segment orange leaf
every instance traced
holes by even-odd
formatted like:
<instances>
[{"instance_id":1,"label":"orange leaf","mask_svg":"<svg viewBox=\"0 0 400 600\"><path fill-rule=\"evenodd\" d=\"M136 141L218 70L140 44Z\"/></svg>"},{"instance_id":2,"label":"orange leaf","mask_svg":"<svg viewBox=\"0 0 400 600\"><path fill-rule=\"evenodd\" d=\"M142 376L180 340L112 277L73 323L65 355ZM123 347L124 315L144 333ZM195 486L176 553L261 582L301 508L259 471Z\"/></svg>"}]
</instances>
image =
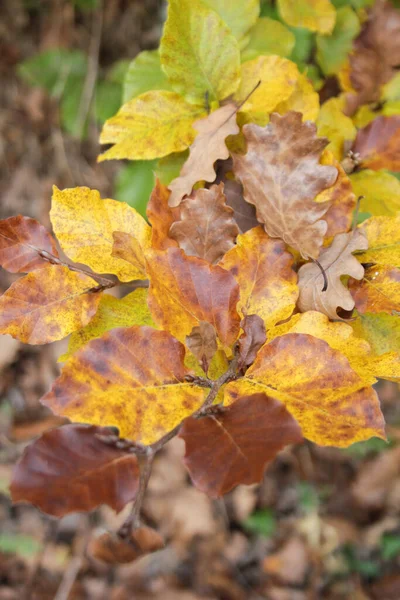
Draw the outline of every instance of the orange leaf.
<instances>
[{"instance_id":1,"label":"orange leaf","mask_svg":"<svg viewBox=\"0 0 400 600\"><path fill-rule=\"evenodd\" d=\"M128 538L123 538L117 535L106 532L91 541L88 546L88 553L96 559L111 565L130 563L140 557L152 552L162 549L164 546L164 539L153 529L146 526L135 528Z\"/></svg>"},{"instance_id":2,"label":"orange leaf","mask_svg":"<svg viewBox=\"0 0 400 600\"><path fill-rule=\"evenodd\" d=\"M171 246L176 248L177 242L169 236L169 231L172 224L179 219L179 209L170 208L168 204L170 193L167 187L165 186L157 179L156 183L149 200L146 211L149 221L152 226L151 239L151 248L158 250L164 250Z\"/></svg>"},{"instance_id":3,"label":"orange leaf","mask_svg":"<svg viewBox=\"0 0 400 600\"><path fill-rule=\"evenodd\" d=\"M363 167L375 170L386 169L393 171L400 171L400 116L395 115L393 116L380 116L375 119L368 125L359 131L353 145L352 150L360 155Z\"/></svg>"},{"instance_id":4,"label":"orange leaf","mask_svg":"<svg viewBox=\"0 0 400 600\"><path fill-rule=\"evenodd\" d=\"M35 220L27 217L19 216L6 219L0 221L0 265L5 269L13 273L26 273L49 265L49 262L44 259L40 254L41 250L58 258L58 253L55 241L43 226Z\"/></svg>"},{"instance_id":5,"label":"orange leaf","mask_svg":"<svg viewBox=\"0 0 400 600\"><path fill-rule=\"evenodd\" d=\"M377 313L386 312L390 314L397 313L400 315L400 269L384 266L376 265L366 269L362 282L350 281L349 286L357 309L359 313Z\"/></svg>"}]
</instances>

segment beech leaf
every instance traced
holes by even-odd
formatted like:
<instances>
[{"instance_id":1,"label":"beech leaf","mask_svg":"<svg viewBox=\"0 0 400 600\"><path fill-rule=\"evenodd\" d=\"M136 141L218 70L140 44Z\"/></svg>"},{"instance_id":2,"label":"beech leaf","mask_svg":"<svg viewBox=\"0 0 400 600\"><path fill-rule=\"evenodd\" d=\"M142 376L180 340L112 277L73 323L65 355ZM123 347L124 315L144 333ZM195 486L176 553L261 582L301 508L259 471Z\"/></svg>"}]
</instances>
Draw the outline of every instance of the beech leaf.
<instances>
[{"instance_id":1,"label":"beech leaf","mask_svg":"<svg viewBox=\"0 0 400 600\"><path fill-rule=\"evenodd\" d=\"M391 217L383 216L373 217L364 222L359 228L365 235L368 241L368 249L357 256L360 262L400 267L400 212L395 216Z\"/></svg>"},{"instance_id":2,"label":"beech leaf","mask_svg":"<svg viewBox=\"0 0 400 600\"><path fill-rule=\"evenodd\" d=\"M400 210L400 181L394 176L384 171L374 171L366 169L352 174L350 177L353 189L357 197L363 196L360 207L362 212L369 213L374 216L395 216Z\"/></svg>"},{"instance_id":3,"label":"beech leaf","mask_svg":"<svg viewBox=\"0 0 400 600\"><path fill-rule=\"evenodd\" d=\"M190 194L195 183L203 180L209 182L215 181L216 175L214 164L218 159L226 159L230 154L225 142L226 136L238 134L239 130L236 120L236 108L234 104L229 103L210 114L205 118L195 122L192 126L199 132L190 148L190 155L182 168L179 176L170 183L168 187L171 192L169 204L172 208L179 205L183 197Z\"/></svg>"},{"instance_id":4,"label":"beech leaf","mask_svg":"<svg viewBox=\"0 0 400 600\"><path fill-rule=\"evenodd\" d=\"M375 119L367 126L359 130L353 145L352 150L360 155L363 167L375 170L386 169L393 171L400 171L400 116L380 116Z\"/></svg>"},{"instance_id":5,"label":"beech leaf","mask_svg":"<svg viewBox=\"0 0 400 600\"><path fill-rule=\"evenodd\" d=\"M248 34L250 29L257 21L260 9L259 0L247 0L244 8L242 0L231 0L228 2L225 0L203 0L204 3L219 14L222 19L229 27L232 33L238 41L241 48L246 44Z\"/></svg>"},{"instance_id":6,"label":"beech leaf","mask_svg":"<svg viewBox=\"0 0 400 600\"><path fill-rule=\"evenodd\" d=\"M357 335L367 340L375 354L380 355L394 351L399 351L400 345L400 320L398 315L391 315L383 313L370 314L372 313L359 314L350 324Z\"/></svg>"},{"instance_id":7,"label":"beech leaf","mask_svg":"<svg viewBox=\"0 0 400 600\"><path fill-rule=\"evenodd\" d=\"M156 250L164 250L170 247L177 247L177 242L169 236L169 231L172 224L179 219L179 208L169 208L168 201L171 191L157 179L156 183L149 200L146 211L150 223L152 227L151 232L151 247Z\"/></svg>"},{"instance_id":8,"label":"beech leaf","mask_svg":"<svg viewBox=\"0 0 400 600\"><path fill-rule=\"evenodd\" d=\"M224 186L222 183L207 189L201 188L193 192L191 196L183 200L180 206L180 220L173 223L168 233L189 256L196 256L212 263L217 262L229 250L233 247L239 230L233 216L233 210L227 206L224 191Z\"/></svg>"},{"instance_id":9,"label":"beech leaf","mask_svg":"<svg viewBox=\"0 0 400 600\"><path fill-rule=\"evenodd\" d=\"M250 315L246 315L241 322L241 326L243 333L240 337L238 342L239 350L239 358L240 356L239 365L247 367L253 363L260 348L263 346L267 339L265 325L260 316L254 314Z\"/></svg>"},{"instance_id":10,"label":"beech leaf","mask_svg":"<svg viewBox=\"0 0 400 600\"><path fill-rule=\"evenodd\" d=\"M317 121L318 133L319 136L324 136L330 140L326 150L330 150L339 162L343 159L344 151L344 146L346 142L354 140L357 134L357 130L351 119L343 113L344 107L344 97L338 98L331 98L321 106Z\"/></svg>"},{"instance_id":11,"label":"beech leaf","mask_svg":"<svg viewBox=\"0 0 400 600\"><path fill-rule=\"evenodd\" d=\"M185 464L196 487L211 497L218 497L228 492L237 485L259 483L267 466L284 446L303 441L299 425L280 402L262 393L241 397L231 406L222 412L196 419L192 417L185 420L179 434L186 444Z\"/></svg>"},{"instance_id":12,"label":"beech leaf","mask_svg":"<svg viewBox=\"0 0 400 600\"><path fill-rule=\"evenodd\" d=\"M306 28L312 31L316 31L322 34L326 35L331 33L334 27L336 18L336 12L334 7L329 0L278 0L278 6L279 12L283 20L289 25L293 27L299 27Z\"/></svg>"},{"instance_id":13,"label":"beech leaf","mask_svg":"<svg viewBox=\"0 0 400 600\"><path fill-rule=\"evenodd\" d=\"M40 400L55 413L75 421L103 426L118 426L121 437L151 445L176 426L185 418L200 407L205 391L184 380L188 372L183 363L185 353L184 346L165 331L157 331L147 326L114 329L99 338L92 340L66 363L59 378L55 382L50 392Z\"/></svg>"},{"instance_id":14,"label":"beech leaf","mask_svg":"<svg viewBox=\"0 0 400 600\"><path fill-rule=\"evenodd\" d=\"M358 282L350 280L349 284L349 288L355 301L355 305L359 313L377 313L386 312L390 314L396 313L400 318L400 270L396 268L380 265L376 265L366 269L362 281Z\"/></svg>"},{"instance_id":15,"label":"beech leaf","mask_svg":"<svg viewBox=\"0 0 400 600\"><path fill-rule=\"evenodd\" d=\"M35 220L24 216L17 216L6 219L0 221L0 266L12 273L26 273L49 265L49 262L44 259L39 253L43 251L52 255L58 257L58 253L55 241L43 226Z\"/></svg>"},{"instance_id":16,"label":"beech leaf","mask_svg":"<svg viewBox=\"0 0 400 600\"><path fill-rule=\"evenodd\" d=\"M214 356L218 348L216 333L214 327L209 323L201 321L199 325L193 328L189 336L186 337L185 343L187 347L198 360L204 371L207 372L209 364Z\"/></svg>"},{"instance_id":17,"label":"beech leaf","mask_svg":"<svg viewBox=\"0 0 400 600\"><path fill-rule=\"evenodd\" d=\"M113 446L107 445L99 439L96 435L107 435L109 428L79 425L66 425L46 432L42 436L27 447L14 470L10 489L13 502L30 502L44 512L56 517L61 517L72 512L90 511L102 504L106 504L118 512L122 510L126 504L134 500L138 491L139 471L137 460L135 456Z\"/></svg>"},{"instance_id":18,"label":"beech leaf","mask_svg":"<svg viewBox=\"0 0 400 600\"><path fill-rule=\"evenodd\" d=\"M249 41L241 55L242 62L256 58L261 55L276 55L284 57L290 57L295 43L295 36L285 25L274 19L267 17L260 17L256 22L249 32Z\"/></svg>"},{"instance_id":19,"label":"beech leaf","mask_svg":"<svg viewBox=\"0 0 400 600\"><path fill-rule=\"evenodd\" d=\"M302 123L301 113L291 112L283 116L272 114L270 124L263 128L253 124L244 125L243 130L248 148L246 155L234 155L234 173L243 185L245 200L256 207L257 217L271 237L278 237L297 250L305 257L317 258L328 224L321 219L328 209L330 204L313 202L316 195L336 182L338 172L335 167L319 165L319 161L322 151L328 143L326 139L316 137L316 126L310 122Z\"/></svg>"},{"instance_id":20,"label":"beech leaf","mask_svg":"<svg viewBox=\"0 0 400 600\"><path fill-rule=\"evenodd\" d=\"M275 106L274 111L282 115L288 112L293 111L301 113L303 121L310 120L314 121L318 118L320 102L318 94L314 89L313 85L306 75L299 73L299 74L291 94L287 100L281 102ZM258 119L255 120L259 124L263 124L265 123L260 123Z\"/></svg>"},{"instance_id":21,"label":"beech leaf","mask_svg":"<svg viewBox=\"0 0 400 600\"><path fill-rule=\"evenodd\" d=\"M302 266L299 271L299 294L298 307L301 312L305 312L309 310L317 310L325 314L332 319L340 319L336 311L339 307L346 311L351 311L354 307L354 301L349 291L341 281L341 276L348 275L356 279L362 279L365 270L352 253L358 250L365 250L368 246L367 240L360 230L353 233L343 233L336 236L330 246L322 250L318 260L325 273L328 287L324 290L324 277L318 265L314 263L309 263Z\"/></svg>"}]
</instances>

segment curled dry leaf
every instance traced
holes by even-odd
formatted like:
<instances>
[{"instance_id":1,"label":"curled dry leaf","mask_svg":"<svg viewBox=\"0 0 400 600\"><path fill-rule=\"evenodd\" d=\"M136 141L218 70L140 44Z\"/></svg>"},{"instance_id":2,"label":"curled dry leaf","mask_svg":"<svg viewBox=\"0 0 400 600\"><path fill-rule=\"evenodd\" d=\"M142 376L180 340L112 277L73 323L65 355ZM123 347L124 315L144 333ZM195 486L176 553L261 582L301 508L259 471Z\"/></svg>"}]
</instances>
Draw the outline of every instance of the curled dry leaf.
<instances>
[{"instance_id":1,"label":"curled dry leaf","mask_svg":"<svg viewBox=\"0 0 400 600\"><path fill-rule=\"evenodd\" d=\"M330 246L322 250L318 260L325 273L328 284L324 291L324 277L318 265L314 263L308 263L299 268L299 292L298 309L302 312L313 310L320 311L332 319L340 319L336 312L339 307L346 311L352 311L355 304L351 294L341 281L342 276L348 275L358 280L362 279L365 270L352 253L358 250L366 250L369 246L366 238L362 231L358 230L353 233L343 233L336 236Z\"/></svg>"},{"instance_id":2,"label":"curled dry leaf","mask_svg":"<svg viewBox=\"0 0 400 600\"><path fill-rule=\"evenodd\" d=\"M213 164L219 159L226 159L229 155L229 151L224 140L230 135L235 135L240 131L236 121L236 107L233 103L229 103L213 112L205 118L195 122L193 126L199 133L190 148L190 153L189 157L183 166L180 175L170 183L168 187L171 191L171 195L169 199L169 206L174 207L179 205L183 197L190 194L195 183L201 181L213 182L217 176Z\"/></svg>"},{"instance_id":3,"label":"curled dry leaf","mask_svg":"<svg viewBox=\"0 0 400 600\"><path fill-rule=\"evenodd\" d=\"M133 530L129 538L123 538L115 534L106 532L91 540L88 546L88 553L96 559L111 565L129 563L146 554L162 549L164 546L164 540L161 535L151 528L146 526L142 526Z\"/></svg>"},{"instance_id":4,"label":"curled dry leaf","mask_svg":"<svg viewBox=\"0 0 400 600\"><path fill-rule=\"evenodd\" d=\"M317 137L315 124L310 122L302 123L302 113L290 112L282 116L274 113L269 124L263 128L253 124L244 125L243 130L248 148L246 155L234 155L234 169L236 177L243 183L245 200L256 207L258 221L264 224L265 229L270 236L280 238L301 253L303 257L317 258L328 224L321 219L329 207L329 203L317 203L313 200L321 192L335 183L338 173L336 167L320 165L319 160L328 140Z\"/></svg>"},{"instance_id":5,"label":"curled dry leaf","mask_svg":"<svg viewBox=\"0 0 400 600\"><path fill-rule=\"evenodd\" d=\"M224 191L224 183L214 185L209 189L199 189L193 192L191 196L183 200L180 206L180 220L173 223L168 233L189 256L196 256L215 264L226 252L232 248L239 231L233 215L233 210L227 206Z\"/></svg>"},{"instance_id":6,"label":"curled dry leaf","mask_svg":"<svg viewBox=\"0 0 400 600\"><path fill-rule=\"evenodd\" d=\"M49 264L39 253L43 251L52 255L58 257L58 253L55 241L43 226L35 220L27 217L19 216L6 219L0 221L0 266L12 273L27 273L36 269L41 268Z\"/></svg>"},{"instance_id":7,"label":"curled dry leaf","mask_svg":"<svg viewBox=\"0 0 400 600\"><path fill-rule=\"evenodd\" d=\"M186 345L192 353L197 358L205 372L208 372L208 367L218 348L216 333L214 327L209 323L201 321L199 325L193 328L191 334L186 337Z\"/></svg>"},{"instance_id":8,"label":"curled dry leaf","mask_svg":"<svg viewBox=\"0 0 400 600\"><path fill-rule=\"evenodd\" d=\"M169 189L157 179L155 186L151 194L146 210L147 216L151 225L151 247L156 250L165 250L169 247L177 247L177 242L169 236L169 231L172 224L179 219L179 208L169 208L168 201L170 194Z\"/></svg>"},{"instance_id":9,"label":"curled dry leaf","mask_svg":"<svg viewBox=\"0 0 400 600\"><path fill-rule=\"evenodd\" d=\"M251 484L260 482L267 465L285 445L301 442L302 437L299 425L280 402L262 393L240 397L235 403L226 409L198 419L191 417L184 422L179 434L186 444L185 464L196 487L213 497L221 496L240 484Z\"/></svg>"},{"instance_id":10,"label":"curled dry leaf","mask_svg":"<svg viewBox=\"0 0 400 600\"><path fill-rule=\"evenodd\" d=\"M385 266L377 265L366 269L362 282L350 281L349 286L358 312L362 314L367 313L378 313L385 312L391 314L397 313L400 317L400 269Z\"/></svg>"},{"instance_id":11,"label":"curled dry leaf","mask_svg":"<svg viewBox=\"0 0 400 600\"><path fill-rule=\"evenodd\" d=\"M363 167L374 170L387 169L393 171L400 171L400 116L395 115L393 116L380 116L375 119L367 126L359 130L353 145L352 150L360 155Z\"/></svg>"},{"instance_id":12,"label":"curled dry leaf","mask_svg":"<svg viewBox=\"0 0 400 600\"><path fill-rule=\"evenodd\" d=\"M139 478L139 469L136 457L101 441L96 435L107 435L109 428L79 425L66 425L59 428L48 431L26 448L20 460L14 469L11 486L11 493L14 502L30 502L46 513L57 517L61 517L72 512L92 510L102 504L107 504L119 513L128 502L134 501L138 490Z\"/></svg>"},{"instance_id":13,"label":"curled dry leaf","mask_svg":"<svg viewBox=\"0 0 400 600\"><path fill-rule=\"evenodd\" d=\"M253 363L260 348L263 346L267 339L264 321L257 315L254 314L250 315L246 315L241 322L241 326L243 333L239 339L239 358L240 356L239 365L247 367Z\"/></svg>"}]
</instances>

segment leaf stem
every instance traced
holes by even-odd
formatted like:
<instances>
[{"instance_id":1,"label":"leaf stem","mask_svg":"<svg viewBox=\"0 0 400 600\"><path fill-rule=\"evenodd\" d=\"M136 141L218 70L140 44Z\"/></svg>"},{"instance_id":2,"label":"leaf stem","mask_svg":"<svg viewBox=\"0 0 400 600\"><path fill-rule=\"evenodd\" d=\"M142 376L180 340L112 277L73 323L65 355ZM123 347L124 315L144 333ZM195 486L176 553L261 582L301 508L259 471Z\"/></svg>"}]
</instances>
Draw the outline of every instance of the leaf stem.
<instances>
[{"instance_id":1,"label":"leaf stem","mask_svg":"<svg viewBox=\"0 0 400 600\"><path fill-rule=\"evenodd\" d=\"M151 474L153 461L156 453L152 446L148 446L145 454L138 457L140 469L139 489L130 514L117 532L120 537L125 538L129 538L133 530L140 526L140 516L144 498L148 483Z\"/></svg>"}]
</instances>

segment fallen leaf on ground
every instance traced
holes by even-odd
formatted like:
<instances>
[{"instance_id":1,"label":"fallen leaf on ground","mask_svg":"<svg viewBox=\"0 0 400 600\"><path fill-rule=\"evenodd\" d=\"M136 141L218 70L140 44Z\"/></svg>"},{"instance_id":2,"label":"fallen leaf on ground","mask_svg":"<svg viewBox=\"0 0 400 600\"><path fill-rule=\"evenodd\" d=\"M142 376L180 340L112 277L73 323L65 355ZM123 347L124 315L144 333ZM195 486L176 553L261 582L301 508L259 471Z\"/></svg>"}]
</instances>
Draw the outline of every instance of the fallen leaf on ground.
<instances>
[{"instance_id":1,"label":"fallen leaf on ground","mask_svg":"<svg viewBox=\"0 0 400 600\"><path fill-rule=\"evenodd\" d=\"M144 555L154 552L163 548L165 543L163 538L152 528L146 526L142 526L133 530L129 538L122 538L115 534L106 532L95 538L90 541L88 547L88 553L94 558L110 565L124 564L129 563Z\"/></svg>"},{"instance_id":2,"label":"fallen leaf on ground","mask_svg":"<svg viewBox=\"0 0 400 600\"><path fill-rule=\"evenodd\" d=\"M386 312L390 314L398 313L400 317L400 269L385 266L377 265L366 269L362 281L356 282L350 280L349 285L356 307L359 313L377 313Z\"/></svg>"},{"instance_id":3,"label":"fallen leaf on ground","mask_svg":"<svg viewBox=\"0 0 400 600\"><path fill-rule=\"evenodd\" d=\"M365 235L368 241L368 249L356 255L361 263L372 263L390 266L400 267L400 212L395 217L383 216L373 217L365 221L359 228Z\"/></svg>"},{"instance_id":4,"label":"fallen leaf on ground","mask_svg":"<svg viewBox=\"0 0 400 600\"><path fill-rule=\"evenodd\" d=\"M400 447L396 447L379 454L375 459L367 462L359 469L351 490L354 499L358 506L371 510L382 509L385 505L390 490L400 473Z\"/></svg>"},{"instance_id":5,"label":"fallen leaf on ground","mask_svg":"<svg viewBox=\"0 0 400 600\"><path fill-rule=\"evenodd\" d=\"M361 212L369 213L373 216L395 216L400 210L400 181L394 176L384 171L377 172L372 170L365 169L355 173L350 176L352 187L357 197L362 196L360 207Z\"/></svg>"},{"instance_id":6,"label":"fallen leaf on ground","mask_svg":"<svg viewBox=\"0 0 400 600\"><path fill-rule=\"evenodd\" d=\"M374 170L387 169L393 171L400 171L400 116L395 115L393 116L379 116L373 120L370 124L358 131L357 136L352 147L353 152L359 154L362 167Z\"/></svg>"},{"instance_id":7,"label":"fallen leaf on ground","mask_svg":"<svg viewBox=\"0 0 400 600\"><path fill-rule=\"evenodd\" d=\"M294 2L290 0L278 0L278 8L283 20L289 25L293 27L299 27L306 28L312 31L316 31L322 34L327 35L331 33L334 27L336 18L336 12L334 7L329 0L297 0Z\"/></svg>"},{"instance_id":8,"label":"fallen leaf on ground","mask_svg":"<svg viewBox=\"0 0 400 600\"><path fill-rule=\"evenodd\" d=\"M267 556L263 561L263 570L269 576L277 579L282 583L296 586L300 586L304 584L305 578L310 565L310 556L305 542L300 537L291 537L278 552Z\"/></svg>"},{"instance_id":9,"label":"fallen leaf on ground","mask_svg":"<svg viewBox=\"0 0 400 600\"><path fill-rule=\"evenodd\" d=\"M147 206L146 213L152 227L151 232L151 248L158 250L165 250L169 247L177 247L177 242L169 236L169 231L171 226L175 221L179 219L179 208L175 209L168 206L168 201L171 191L157 179L155 186L152 192Z\"/></svg>"},{"instance_id":10,"label":"fallen leaf on ground","mask_svg":"<svg viewBox=\"0 0 400 600\"><path fill-rule=\"evenodd\" d=\"M55 241L53 238L42 225L33 219L21 216L17 216L6 219L0 221L0 266L12 273L27 273L36 269L50 265L40 254L41 250L58 258L58 253Z\"/></svg>"}]
</instances>

